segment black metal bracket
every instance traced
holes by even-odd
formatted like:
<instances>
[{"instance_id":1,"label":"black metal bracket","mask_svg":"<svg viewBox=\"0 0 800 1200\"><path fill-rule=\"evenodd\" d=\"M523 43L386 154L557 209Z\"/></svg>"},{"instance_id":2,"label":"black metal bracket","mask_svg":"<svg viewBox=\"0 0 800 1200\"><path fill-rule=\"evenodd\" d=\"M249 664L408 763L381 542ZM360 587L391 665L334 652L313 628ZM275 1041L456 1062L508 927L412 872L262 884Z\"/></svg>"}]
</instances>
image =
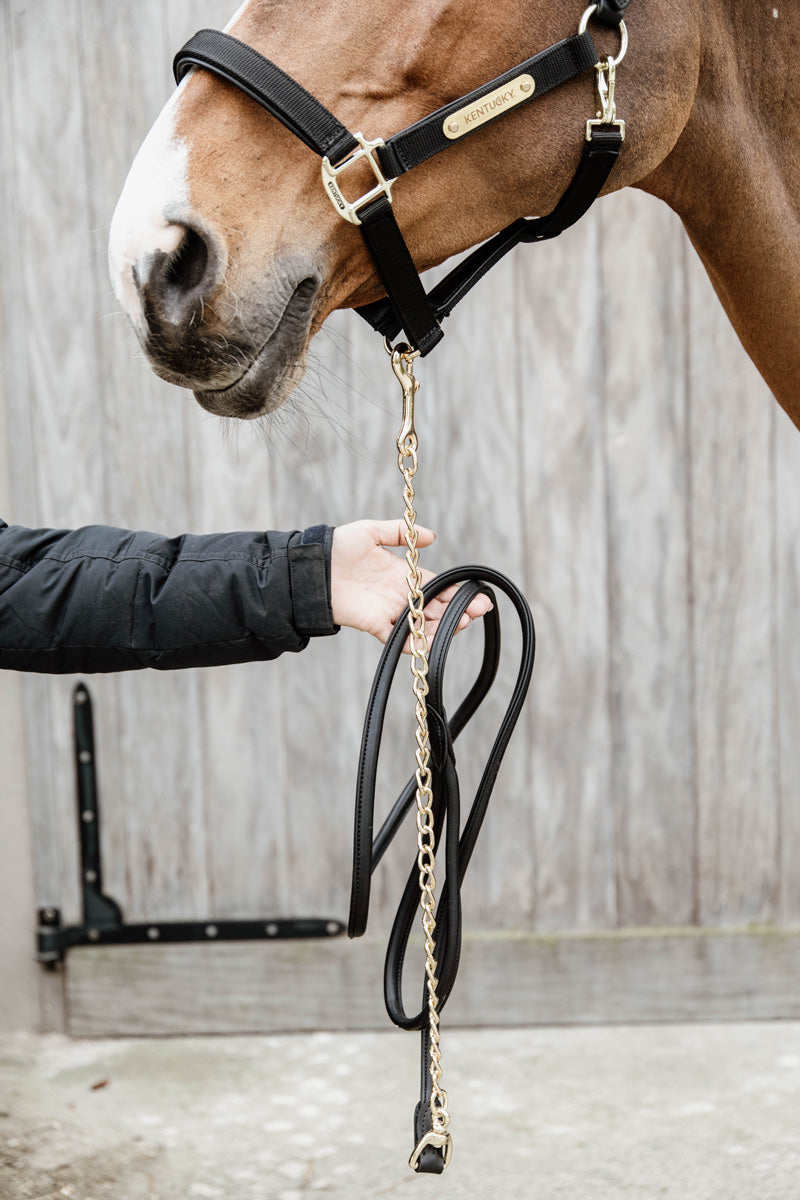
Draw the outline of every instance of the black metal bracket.
<instances>
[{"instance_id":1,"label":"black metal bracket","mask_svg":"<svg viewBox=\"0 0 800 1200\"><path fill-rule=\"evenodd\" d=\"M51 968L62 962L66 951L75 946L118 945L224 941L329 938L343 935L345 928L343 921L327 918L267 918L244 920L218 920L169 922L153 921L141 924L126 924L119 903L103 893L99 798L95 766L95 752L92 701L87 686L80 682L73 691L73 706L77 809L79 833L82 898L82 922L77 926L63 926L58 908L43 908L38 911L37 959Z\"/></svg>"}]
</instances>

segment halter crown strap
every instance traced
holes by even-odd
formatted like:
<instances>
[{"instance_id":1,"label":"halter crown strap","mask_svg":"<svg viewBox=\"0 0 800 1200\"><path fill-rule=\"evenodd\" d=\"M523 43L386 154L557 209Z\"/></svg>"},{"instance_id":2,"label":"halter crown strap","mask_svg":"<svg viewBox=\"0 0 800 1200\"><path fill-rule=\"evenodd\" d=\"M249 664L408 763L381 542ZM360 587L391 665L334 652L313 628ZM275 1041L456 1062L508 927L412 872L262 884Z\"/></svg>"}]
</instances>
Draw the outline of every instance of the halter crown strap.
<instances>
[{"instance_id":1,"label":"halter crown strap","mask_svg":"<svg viewBox=\"0 0 800 1200\"><path fill-rule=\"evenodd\" d=\"M453 145L455 140L444 133L447 121L458 114L476 110L487 96L514 83L521 76L529 76L527 98L519 101L514 107L524 105L597 64L598 54L590 34L586 31L558 42L462 97L442 107L386 140L385 146L377 153L386 173L396 177ZM487 120L495 120L509 110L501 102ZM459 138L473 131L467 126Z\"/></svg>"}]
</instances>

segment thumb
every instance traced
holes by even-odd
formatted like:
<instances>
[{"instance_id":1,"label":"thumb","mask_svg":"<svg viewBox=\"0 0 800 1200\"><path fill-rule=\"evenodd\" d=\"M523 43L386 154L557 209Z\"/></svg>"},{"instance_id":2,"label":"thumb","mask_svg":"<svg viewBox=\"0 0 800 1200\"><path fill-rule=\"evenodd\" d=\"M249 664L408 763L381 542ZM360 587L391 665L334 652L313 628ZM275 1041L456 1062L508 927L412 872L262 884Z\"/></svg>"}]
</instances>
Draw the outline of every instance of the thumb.
<instances>
[{"instance_id":1,"label":"thumb","mask_svg":"<svg viewBox=\"0 0 800 1200\"><path fill-rule=\"evenodd\" d=\"M406 545L406 527L403 520L393 520L389 521L378 521L372 522L371 533L378 545L388 547L397 547ZM435 540L436 534L431 530L423 526L417 525L418 545L422 547L428 546Z\"/></svg>"}]
</instances>

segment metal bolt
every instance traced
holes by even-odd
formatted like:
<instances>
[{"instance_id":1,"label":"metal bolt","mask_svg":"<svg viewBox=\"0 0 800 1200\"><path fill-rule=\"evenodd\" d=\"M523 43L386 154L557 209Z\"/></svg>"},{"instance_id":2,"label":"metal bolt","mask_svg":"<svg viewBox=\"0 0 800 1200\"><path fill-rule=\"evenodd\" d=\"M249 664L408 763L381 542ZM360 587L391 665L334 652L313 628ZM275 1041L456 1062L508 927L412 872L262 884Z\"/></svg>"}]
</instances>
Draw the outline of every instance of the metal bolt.
<instances>
[{"instance_id":1,"label":"metal bolt","mask_svg":"<svg viewBox=\"0 0 800 1200\"><path fill-rule=\"evenodd\" d=\"M207 937L212 938L216 937L218 933L218 928L215 924L210 924L206 927L205 932Z\"/></svg>"},{"instance_id":2,"label":"metal bolt","mask_svg":"<svg viewBox=\"0 0 800 1200\"><path fill-rule=\"evenodd\" d=\"M45 908L42 913L42 918L46 921L51 921L55 920L56 916L56 910L52 908Z\"/></svg>"},{"instance_id":3,"label":"metal bolt","mask_svg":"<svg viewBox=\"0 0 800 1200\"><path fill-rule=\"evenodd\" d=\"M270 923L266 925L266 932L268 936L273 937L278 934L278 925L274 923Z\"/></svg>"},{"instance_id":4,"label":"metal bolt","mask_svg":"<svg viewBox=\"0 0 800 1200\"><path fill-rule=\"evenodd\" d=\"M460 127L458 120L448 122L448 130L452 133L457 133Z\"/></svg>"},{"instance_id":5,"label":"metal bolt","mask_svg":"<svg viewBox=\"0 0 800 1200\"><path fill-rule=\"evenodd\" d=\"M326 926L326 931L330 936L336 935L339 931L339 927L337 923L333 921L329 921Z\"/></svg>"},{"instance_id":6,"label":"metal bolt","mask_svg":"<svg viewBox=\"0 0 800 1200\"><path fill-rule=\"evenodd\" d=\"M81 705L86 703L88 699L88 693L83 690L79 690L76 694L75 699L75 703Z\"/></svg>"},{"instance_id":7,"label":"metal bolt","mask_svg":"<svg viewBox=\"0 0 800 1200\"><path fill-rule=\"evenodd\" d=\"M533 82L525 80L521 82L520 87L521 91L526 93L531 91L533 87Z\"/></svg>"},{"instance_id":8,"label":"metal bolt","mask_svg":"<svg viewBox=\"0 0 800 1200\"><path fill-rule=\"evenodd\" d=\"M83 764L87 764L92 762L92 756L90 752L86 750L84 750L79 753L79 761Z\"/></svg>"},{"instance_id":9,"label":"metal bolt","mask_svg":"<svg viewBox=\"0 0 800 1200\"><path fill-rule=\"evenodd\" d=\"M158 928L154 927L150 927L147 931L147 935L149 939L154 941L159 939L160 935Z\"/></svg>"},{"instance_id":10,"label":"metal bolt","mask_svg":"<svg viewBox=\"0 0 800 1200\"><path fill-rule=\"evenodd\" d=\"M94 928L90 928L87 935L89 939L94 942L98 941L100 937L100 934L98 930Z\"/></svg>"},{"instance_id":11,"label":"metal bolt","mask_svg":"<svg viewBox=\"0 0 800 1200\"><path fill-rule=\"evenodd\" d=\"M95 813L90 810L83 810L81 816L83 821L88 824L94 821L95 817Z\"/></svg>"},{"instance_id":12,"label":"metal bolt","mask_svg":"<svg viewBox=\"0 0 800 1200\"><path fill-rule=\"evenodd\" d=\"M86 881L92 883L96 882L97 878L97 872L91 869L86 871L84 876Z\"/></svg>"}]
</instances>

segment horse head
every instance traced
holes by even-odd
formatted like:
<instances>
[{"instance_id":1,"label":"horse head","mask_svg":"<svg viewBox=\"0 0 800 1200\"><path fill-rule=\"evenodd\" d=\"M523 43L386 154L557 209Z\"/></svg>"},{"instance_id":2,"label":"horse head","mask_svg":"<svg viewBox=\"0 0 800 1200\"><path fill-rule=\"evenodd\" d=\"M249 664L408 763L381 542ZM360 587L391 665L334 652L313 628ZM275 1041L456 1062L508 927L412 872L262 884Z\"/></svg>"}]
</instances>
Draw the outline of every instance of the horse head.
<instances>
[{"instance_id":1,"label":"horse head","mask_svg":"<svg viewBox=\"0 0 800 1200\"><path fill-rule=\"evenodd\" d=\"M318 158L276 120L237 89L202 70L194 70L181 84L156 121L132 166L112 223L110 257L114 288L156 373L194 391L201 406L217 414L249 418L278 407L299 381L310 339L333 309L365 304L383 293L357 227L340 219L322 188ZM269 57L325 104L348 128L372 137L394 133L576 31L583 7L534 1L488 5L470 0L415 0L401 7L330 0L246 0L229 24L227 31ZM487 238L517 218L547 213L564 191L580 157L586 118L595 115L594 80L591 71L465 138L397 182L394 211L418 270L429 268ZM685 125L694 101L699 65L699 38L686 5L652 0L629 8L630 47L619 92L630 134L609 186L615 188L645 180L669 154ZM616 53L618 32L603 26L591 29L600 52Z\"/></svg>"}]
</instances>

